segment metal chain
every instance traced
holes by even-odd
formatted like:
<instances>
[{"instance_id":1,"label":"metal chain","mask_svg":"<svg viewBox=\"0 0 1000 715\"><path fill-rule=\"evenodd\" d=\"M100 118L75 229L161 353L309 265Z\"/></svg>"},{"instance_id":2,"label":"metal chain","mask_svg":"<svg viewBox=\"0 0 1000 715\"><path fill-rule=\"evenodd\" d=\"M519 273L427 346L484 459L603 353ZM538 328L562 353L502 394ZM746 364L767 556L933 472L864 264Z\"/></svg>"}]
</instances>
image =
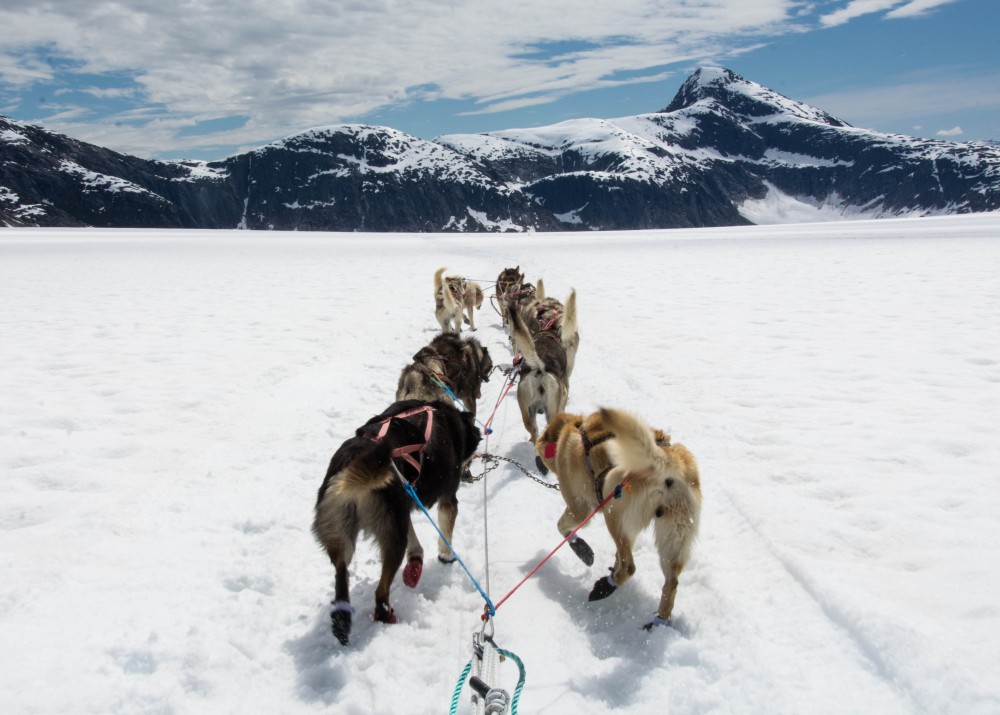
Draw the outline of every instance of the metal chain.
<instances>
[{"instance_id":1,"label":"metal chain","mask_svg":"<svg viewBox=\"0 0 1000 715\"><path fill-rule=\"evenodd\" d=\"M559 490L559 483L551 483L544 480L532 473L521 464L513 459L499 455L495 455L487 453L477 453L476 457L482 459L485 464L483 472L478 475L471 475L462 479L463 483L473 483L478 481L483 478L486 474L494 470L500 466L500 460L505 461L515 466L528 477L546 487L552 489Z\"/></svg>"}]
</instances>

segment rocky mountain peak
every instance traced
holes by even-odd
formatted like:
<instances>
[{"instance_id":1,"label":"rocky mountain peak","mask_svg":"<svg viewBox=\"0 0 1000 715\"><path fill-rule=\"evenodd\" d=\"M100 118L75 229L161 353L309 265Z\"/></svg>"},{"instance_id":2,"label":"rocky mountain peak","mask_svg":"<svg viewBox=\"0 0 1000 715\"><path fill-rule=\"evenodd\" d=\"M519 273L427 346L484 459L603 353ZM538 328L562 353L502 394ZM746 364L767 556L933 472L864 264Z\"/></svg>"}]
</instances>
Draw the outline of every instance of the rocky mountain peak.
<instances>
[{"instance_id":1,"label":"rocky mountain peak","mask_svg":"<svg viewBox=\"0 0 1000 715\"><path fill-rule=\"evenodd\" d=\"M746 79L732 71L721 67L701 67L696 70L684 82L671 102L660 113L669 113L692 108L701 103L720 105L735 114L751 120L774 116L788 117L825 124L835 127L850 127L848 123L810 105L792 100L766 87Z\"/></svg>"}]
</instances>

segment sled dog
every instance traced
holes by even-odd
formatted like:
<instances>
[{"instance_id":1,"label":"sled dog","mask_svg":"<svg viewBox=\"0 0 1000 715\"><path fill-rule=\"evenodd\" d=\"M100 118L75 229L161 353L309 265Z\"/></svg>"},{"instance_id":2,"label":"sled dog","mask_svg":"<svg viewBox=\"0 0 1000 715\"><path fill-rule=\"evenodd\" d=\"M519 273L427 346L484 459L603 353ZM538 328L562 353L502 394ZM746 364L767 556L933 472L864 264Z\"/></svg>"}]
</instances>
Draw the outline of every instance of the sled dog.
<instances>
[{"instance_id":1,"label":"sled dog","mask_svg":"<svg viewBox=\"0 0 1000 715\"><path fill-rule=\"evenodd\" d=\"M462 338L454 333L441 333L413 356L411 364L403 368L397 384L396 400L414 399L427 400L451 400L445 387L463 403L465 409L475 415L477 402L481 395L481 385L488 381L493 365L489 352L475 337Z\"/></svg>"},{"instance_id":2,"label":"sled dog","mask_svg":"<svg viewBox=\"0 0 1000 715\"><path fill-rule=\"evenodd\" d=\"M549 422L557 414L564 411L569 391L566 353L560 332L555 329L541 330L531 335L517 310L511 306L508 310L508 321L514 348L522 357L516 365L519 371L517 397L523 423L533 443L538 437L536 415L541 412Z\"/></svg>"},{"instance_id":3,"label":"sled dog","mask_svg":"<svg viewBox=\"0 0 1000 715\"><path fill-rule=\"evenodd\" d=\"M481 287L477 282L469 280L465 280L462 304L465 312L465 320L469 325L472 331L476 330L474 311L480 310L484 299L484 295Z\"/></svg>"},{"instance_id":4,"label":"sled dog","mask_svg":"<svg viewBox=\"0 0 1000 715\"><path fill-rule=\"evenodd\" d=\"M313 532L327 553L335 569L335 597L331 614L332 632L342 644L348 645L354 611L350 603L348 569L356 549L359 533L364 532L379 546L382 562L381 577L375 591L374 620L385 623L397 622L389 600L390 586L405 557L409 560L403 574L404 584L415 587L422 572L423 552L410 519L415 503L402 484L403 477L411 484L425 508L438 503L438 523L450 542L457 513L457 495L463 464L471 458L482 437L470 412L461 412L447 402L398 401L370 420L336 450L317 496ZM449 564L455 558L443 539L439 539L439 560Z\"/></svg>"},{"instance_id":5,"label":"sled dog","mask_svg":"<svg viewBox=\"0 0 1000 715\"><path fill-rule=\"evenodd\" d=\"M609 576L598 579L590 593L589 600L606 599L635 573L632 547L637 536L653 522L655 543L665 581L656 616L645 628L669 621L673 611L679 576L689 559L699 526L702 498L698 468L693 456L682 444L671 444L670 436L649 426L627 411L603 408L588 416L563 413L555 416L535 443L536 453L544 465L556 474L566 507L557 524L560 533L566 537L596 508L621 485L620 497L612 498L602 509L606 526L616 546L616 557ZM594 554L589 545L577 535L570 540L571 549L588 565L593 565Z\"/></svg>"},{"instance_id":6,"label":"sled dog","mask_svg":"<svg viewBox=\"0 0 1000 715\"><path fill-rule=\"evenodd\" d=\"M460 333L462 328L463 312L463 297L465 290L464 279L460 277L443 277L446 268L442 267L437 270L434 275L435 316L443 332Z\"/></svg>"}]
</instances>

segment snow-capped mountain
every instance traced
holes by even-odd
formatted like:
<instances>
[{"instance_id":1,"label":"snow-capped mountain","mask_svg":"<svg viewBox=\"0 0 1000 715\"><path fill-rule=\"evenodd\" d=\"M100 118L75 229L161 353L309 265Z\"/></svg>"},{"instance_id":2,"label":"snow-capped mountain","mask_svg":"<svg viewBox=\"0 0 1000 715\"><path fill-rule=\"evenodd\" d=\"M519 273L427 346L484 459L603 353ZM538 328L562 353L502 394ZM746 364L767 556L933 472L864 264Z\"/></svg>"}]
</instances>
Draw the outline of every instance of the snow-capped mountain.
<instances>
[{"instance_id":1,"label":"snow-capped mountain","mask_svg":"<svg viewBox=\"0 0 1000 715\"><path fill-rule=\"evenodd\" d=\"M837 218L966 213L1000 209L1000 148L993 142L958 143L884 134L856 128L821 110L790 99L721 68L701 68L690 76L664 110L619 119L580 119L532 129L516 129L472 135L447 135L428 142L384 126L340 125L314 129L218 162L162 162L130 157L0 117L0 221L8 225L141 226L351 231L522 231L634 229L735 225L755 222L755 206L776 201L801 209L790 214L796 220Z\"/></svg>"}]
</instances>

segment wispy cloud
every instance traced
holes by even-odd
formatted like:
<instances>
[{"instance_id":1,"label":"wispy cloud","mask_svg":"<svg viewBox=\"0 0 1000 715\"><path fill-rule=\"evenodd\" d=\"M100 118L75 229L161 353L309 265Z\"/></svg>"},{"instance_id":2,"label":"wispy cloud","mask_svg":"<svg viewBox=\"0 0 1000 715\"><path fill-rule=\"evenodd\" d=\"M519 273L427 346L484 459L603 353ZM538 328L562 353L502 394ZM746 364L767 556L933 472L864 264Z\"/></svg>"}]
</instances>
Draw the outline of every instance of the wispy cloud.
<instances>
[{"instance_id":1,"label":"wispy cloud","mask_svg":"<svg viewBox=\"0 0 1000 715\"><path fill-rule=\"evenodd\" d=\"M886 77L884 86L846 87L842 91L801 98L809 103L822 108L853 123L867 125L890 119L903 120L928 115L938 115L967 110L983 110L1000 111L1000 71L990 75L974 75L960 68L945 71Z\"/></svg>"},{"instance_id":2,"label":"wispy cloud","mask_svg":"<svg viewBox=\"0 0 1000 715\"><path fill-rule=\"evenodd\" d=\"M950 137L959 136L965 133L960 126L955 126L954 128L948 129L939 130L936 134L937 136L946 137Z\"/></svg>"},{"instance_id":3,"label":"wispy cloud","mask_svg":"<svg viewBox=\"0 0 1000 715\"><path fill-rule=\"evenodd\" d=\"M193 138L172 136L175 127L223 116L249 116L245 125L202 139L220 144L256 143L308 127L350 120L384 107L422 100L431 85L435 97L476 103L475 112L499 112L556 100L574 92L663 78L666 66L707 56L723 61L765 37L796 30L801 0L623 0L614 4L599 0L430 0L426 1L244 0L236 12L231 2L208 0L186 3L38 0L26 8L0 10L0 88L44 79L58 86L63 73L120 75L119 86L101 87L108 97L135 92L135 101L163 107L176 119L131 130L94 116L78 135L93 142L114 134L116 149L148 153L153 146L163 150L192 145ZM553 60L553 52L562 42L574 47ZM70 69L57 69L47 58L65 62Z\"/></svg>"},{"instance_id":4,"label":"wispy cloud","mask_svg":"<svg viewBox=\"0 0 1000 715\"><path fill-rule=\"evenodd\" d=\"M830 27L841 25L861 16L878 13L885 13L884 17L891 19L911 18L922 16L941 6L957 2L957 0L851 0L846 6L825 15L821 16L820 20L823 25Z\"/></svg>"}]
</instances>

